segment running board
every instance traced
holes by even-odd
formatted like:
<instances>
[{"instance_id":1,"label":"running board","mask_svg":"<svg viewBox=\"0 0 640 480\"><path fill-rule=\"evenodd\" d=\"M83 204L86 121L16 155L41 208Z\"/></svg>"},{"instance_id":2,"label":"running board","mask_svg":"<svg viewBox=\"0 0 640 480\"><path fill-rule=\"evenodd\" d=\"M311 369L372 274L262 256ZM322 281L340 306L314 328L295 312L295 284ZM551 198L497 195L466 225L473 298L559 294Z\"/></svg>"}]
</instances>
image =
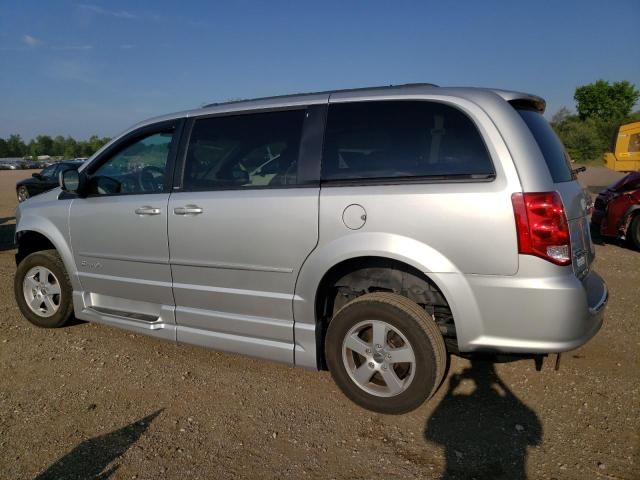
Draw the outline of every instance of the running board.
<instances>
[{"instance_id":1,"label":"running board","mask_svg":"<svg viewBox=\"0 0 640 480\"><path fill-rule=\"evenodd\" d=\"M87 308L87 310L93 311L99 314L113 316L148 323L153 323L161 321L161 319L152 315L145 314L118 310L97 306L92 306Z\"/></svg>"}]
</instances>

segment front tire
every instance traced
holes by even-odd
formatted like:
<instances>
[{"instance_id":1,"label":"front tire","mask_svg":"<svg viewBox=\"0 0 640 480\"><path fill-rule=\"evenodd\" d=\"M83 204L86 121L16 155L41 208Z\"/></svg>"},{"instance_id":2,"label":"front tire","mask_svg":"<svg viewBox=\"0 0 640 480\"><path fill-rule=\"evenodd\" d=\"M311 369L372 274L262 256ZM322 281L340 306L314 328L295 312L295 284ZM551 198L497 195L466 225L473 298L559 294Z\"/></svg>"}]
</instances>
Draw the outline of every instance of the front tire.
<instances>
[{"instance_id":1,"label":"front tire","mask_svg":"<svg viewBox=\"0 0 640 480\"><path fill-rule=\"evenodd\" d=\"M328 366L334 380L344 394L357 404L367 409L381 413L394 414L406 413L416 408L433 395L439 386L446 370L447 354L443 338L433 318L421 307L407 298L392 293L378 292L358 297L347 304L337 312L329 325L325 343L325 354Z\"/></svg>"},{"instance_id":2,"label":"front tire","mask_svg":"<svg viewBox=\"0 0 640 480\"><path fill-rule=\"evenodd\" d=\"M17 303L22 313L30 322L39 327L48 328L56 328L61 327L67 323L73 313L72 294L72 288L65 268L56 250L46 250L33 253L24 258L18 266L14 280L14 290Z\"/></svg>"}]
</instances>

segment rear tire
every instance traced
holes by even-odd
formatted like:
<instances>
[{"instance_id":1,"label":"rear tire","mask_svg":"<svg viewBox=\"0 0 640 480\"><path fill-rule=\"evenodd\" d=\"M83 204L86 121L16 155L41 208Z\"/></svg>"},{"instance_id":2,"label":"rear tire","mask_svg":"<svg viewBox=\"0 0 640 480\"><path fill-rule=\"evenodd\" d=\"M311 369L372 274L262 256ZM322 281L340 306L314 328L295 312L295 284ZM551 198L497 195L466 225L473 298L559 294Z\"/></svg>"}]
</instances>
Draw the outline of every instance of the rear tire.
<instances>
[{"instance_id":1,"label":"rear tire","mask_svg":"<svg viewBox=\"0 0 640 480\"><path fill-rule=\"evenodd\" d=\"M632 245L638 250L640 250L640 213L636 214L629 227L626 235Z\"/></svg>"},{"instance_id":2,"label":"rear tire","mask_svg":"<svg viewBox=\"0 0 640 480\"><path fill-rule=\"evenodd\" d=\"M358 297L344 306L337 312L329 325L325 343L325 354L328 366L334 380L345 395L358 405L373 411L389 414L402 414L415 409L434 394L441 382L446 371L447 354L443 338L433 318L419 305L400 295L384 292L377 292Z\"/></svg>"},{"instance_id":3,"label":"rear tire","mask_svg":"<svg viewBox=\"0 0 640 480\"><path fill-rule=\"evenodd\" d=\"M72 294L72 288L64 265L56 250L45 250L30 254L22 260L18 266L14 279L14 290L16 301L22 313L30 322L39 327L48 328L56 328L61 327L67 323L73 313Z\"/></svg>"}]
</instances>

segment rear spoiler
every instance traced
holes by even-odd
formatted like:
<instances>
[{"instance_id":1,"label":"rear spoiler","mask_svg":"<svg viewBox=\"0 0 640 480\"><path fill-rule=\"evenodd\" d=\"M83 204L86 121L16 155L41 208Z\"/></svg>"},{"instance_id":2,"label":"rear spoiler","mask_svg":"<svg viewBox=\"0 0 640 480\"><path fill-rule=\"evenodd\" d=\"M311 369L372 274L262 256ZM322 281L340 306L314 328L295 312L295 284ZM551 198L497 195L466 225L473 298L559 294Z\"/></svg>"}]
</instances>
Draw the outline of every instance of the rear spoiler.
<instances>
[{"instance_id":1,"label":"rear spoiler","mask_svg":"<svg viewBox=\"0 0 640 480\"><path fill-rule=\"evenodd\" d=\"M519 92L500 90L492 90L497 94L512 105L515 108L521 108L534 109L540 113L544 113L547 104L543 98L530 94Z\"/></svg>"}]
</instances>

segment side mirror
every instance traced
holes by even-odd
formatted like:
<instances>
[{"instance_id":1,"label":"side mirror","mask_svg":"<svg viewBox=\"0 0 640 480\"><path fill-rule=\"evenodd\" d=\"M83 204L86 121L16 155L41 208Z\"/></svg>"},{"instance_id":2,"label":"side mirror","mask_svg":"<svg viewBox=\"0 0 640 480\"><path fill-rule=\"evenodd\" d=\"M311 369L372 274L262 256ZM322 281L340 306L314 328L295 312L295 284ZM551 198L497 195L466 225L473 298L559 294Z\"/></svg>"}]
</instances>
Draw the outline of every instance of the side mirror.
<instances>
[{"instance_id":1,"label":"side mirror","mask_svg":"<svg viewBox=\"0 0 640 480\"><path fill-rule=\"evenodd\" d=\"M67 169L59 173L59 183L62 190L70 193L74 193L80 195L83 193L86 182L86 176L76 170L71 169Z\"/></svg>"},{"instance_id":2,"label":"side mirror","mask_svg":"<svg viewBox=\"0 0 640 480\"><path fill-rule=\"evenodd\" d=\"M41 173L40 173L37 172L32 174L32 177L37 179L41 179L42 177Z\"/></svg>"}]
</instances>

